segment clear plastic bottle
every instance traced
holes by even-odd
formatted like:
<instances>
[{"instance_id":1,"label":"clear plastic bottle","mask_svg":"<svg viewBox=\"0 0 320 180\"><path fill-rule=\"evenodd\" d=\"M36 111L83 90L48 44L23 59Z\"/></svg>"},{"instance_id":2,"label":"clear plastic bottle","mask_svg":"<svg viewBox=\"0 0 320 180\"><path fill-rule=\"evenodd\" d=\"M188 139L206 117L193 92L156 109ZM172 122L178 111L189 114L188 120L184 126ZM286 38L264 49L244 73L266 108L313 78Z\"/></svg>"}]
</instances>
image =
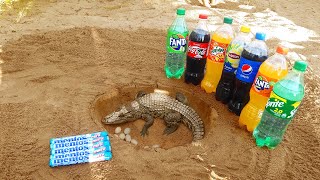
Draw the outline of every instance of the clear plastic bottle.
<instances>
[{"instance_id":1,"label":"clear plastic bottle","mask_svg":"<svg viewBox=\"0 0 320 180\"><path fill-rule=\"evenodd\" d=\"M205 90L208 93L216 92L216 88L220 80L224 64L224 61L227 48L230 43L234 37L234 31L231 25L233 21L233 19L228 17L225 17L223 22L225 23L217 29L213 34L210 42L207 61L206 64L206 68L205 75L201 83L201 88Z\"/></svg>"},{"instance_id":2,"label":"clear plastic bottle","mask_svg":"<svg viewBox=\"0 0 320 180\"><path fill-rule=\"evenodd\" d=\"M185 19L184 17L185 13L185 9L181 8L178 8L176 14L177 12L177 16L172 25L168 28L166 48L166 56L165 67L164 67L167 78L173 78L180 79L184 72L186 56L187 46L187 41L188 31Z\"/></svg>"},{"instance_id":3,"label":"clear plastic bottle","mask_svg":"<svg viewBox=\"0 0 320 180\"><path fill-rule=\"evenodd\" d=\"M185 82L187 83L191 83L194 85L199 85L204 76L204 72L205 68L208 49L208 47L210 39L210 34L207 25L207 20L208 16L205 14L199 14L199 19L197 27L190 33L188 45L188 49L186 67L185 78Z\"/></svg>"},{"instance_id":4,"label":"clear plastic bottle","mask_svg":"<svg viewBox=\"0 0 320 180\"><path fill-rule=\"evenodd\" d=\"M282 140L287 127L292 120L304 96L304 73L307 68L307 62L299 60L295 62L293 69L289 74L275 84L273 90L267 103L261 119L257 127L253 130L253 135L256 141L257 146L261 147L266 146L270 149L274 149Z\"/></svg>"},{"instance_id":5,"label":"clear plastic bottle","mask_svg":"<svg viewBox=\"0 0 320 180\"><path fill-rule=\"evenodd\" d=\"M228 104L229 110L233 112L239 116L244 106L248 103L249 99L249 92L253 83L255 77L261 64L267 59L268 55L268 48L265 42L265 33L258 32L256 35L256 39L246 46L242 52L238 68L237 67L235 86L234 92L232 97Z\"/></svg>"},{"instance_id":6,"label":"clear plastic bottle","mask_svg":"<svg viewBox=\"0 0 320 180\"><path fill-rule=\"evenodd\" d=\"M217 87L215 96L217 101L222 101L224 104L229 102L232 96L233 90L234 90L235 78L235 74L239 64L240 57L244 47L250 43L251 41L250 28L246 26L241 26L240 31L237 35L228 46L227 51L225 58L224 66L221 78L219 82Z\"/></svg>"},{"instance_id":7,"label":"clear plastic bottle","mask_svg":"<svg viewBox=\"0 0 320 180\"><path fill-rule=\"evenodd\" d=\"M288 52L288 48L282 46L278 46L275 54L262 63L252 86L250 90L250 99L247 105L243 109L240 115L239 122L240 126L246 125L248 131L252 132L259 122L260 120L266 104L272 91L274 84L285 76L288 72L287 61L285 56Z\"/></svg>"}]
</instances>

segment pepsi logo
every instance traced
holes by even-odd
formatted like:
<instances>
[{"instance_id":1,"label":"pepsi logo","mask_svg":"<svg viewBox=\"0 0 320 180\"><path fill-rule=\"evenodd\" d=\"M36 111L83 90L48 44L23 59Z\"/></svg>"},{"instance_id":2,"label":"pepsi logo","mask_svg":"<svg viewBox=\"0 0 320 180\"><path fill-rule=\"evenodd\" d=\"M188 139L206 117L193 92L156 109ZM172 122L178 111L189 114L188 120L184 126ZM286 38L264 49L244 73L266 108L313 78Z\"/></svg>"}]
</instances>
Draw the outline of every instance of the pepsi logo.
<instances>
[{"instance_id":1,"label":"pepsi logo","mask_svg":"<svg viewBox=\"0 0 320 180\"><path fill-rule=\"evenodd\" d=\"M251 66L248 64L244 64L241 68L242 73L245 75L250 75L251 74L253 70L252 66Z\"/></svg>"}]
</instances>

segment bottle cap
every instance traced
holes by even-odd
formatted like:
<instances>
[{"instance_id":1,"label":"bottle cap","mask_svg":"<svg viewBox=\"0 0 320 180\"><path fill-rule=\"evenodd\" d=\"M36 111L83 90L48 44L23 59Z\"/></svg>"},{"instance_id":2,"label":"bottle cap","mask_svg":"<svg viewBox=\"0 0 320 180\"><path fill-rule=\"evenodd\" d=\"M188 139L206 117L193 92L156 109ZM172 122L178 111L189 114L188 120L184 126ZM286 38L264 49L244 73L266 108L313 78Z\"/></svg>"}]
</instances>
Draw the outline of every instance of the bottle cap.
<instances>
[{"instance_id":1,"label":"bottle cap","mask_svg":"<svg viewBox=\"0 0 320 180\"><path fill-rule=\"evenodd\" d=\"M224 21L223 22L227 24L232 24L233 20L232 18L228 17L224 17Z\"/></svg>"},{"instance_id":2,"label":"bottle cap","mask_svg":"<svg viewBox=\"0 0 320 180\"><path fill-rule=\"evenodd\" d=\"M176 12L178 16L179 15L185 15L185 9L183 8L178 8Z\"/></svg>"},{"instance_id":3,"label":"bottle cap","mask_svg":"<svg viewBox=\"0 0 320 180\"><path fill-rule=\"evenodd\" d=\"M255 37L256 39L264 41L265 39L266 34L261 32L257 32Z\"/></svg>"},{"instance_id":4,"label":"bottle cap","mask_svg":"<svg viewBox=\"0 0 320 180\"><path fill-rule=\"evenodd\" d=\"M250 31L250 27L246 26L242 25L244 26L241 26L240 31L245 33L249 33Z\"/></svg>"},{"instance_id":5,"label":"bottle cap","mask_svg":"<svg viewBox=\"0 0 320 180\"><path fill-rule=\"evenodd\" d=\"M276 52L283 55L287 55L288 54L289 48L282 46L278 46L276 50Z\"/></svg>"},{"instance_id":6,"label":"bottle cap","mask_svg":"<svg viewBox=\"0 0 320 180\"><path fill-rule=\"evenodd\" d=\"M208 17L208 15L204 14L199 14L199 18L202 19L207 19Z\"/></svg>"},{"instance_id":7,"label":"bottle cap","mask_svg":"<svg viewBox=\"0 0 320 180\"><path fill-rule=\"evenodd\" d=\"M295 60L294 67L293 68L299 71L304 72L306 71L308 65L306 61L301 60L297 60L296 62Z\"/></svg>"}]
</instances>

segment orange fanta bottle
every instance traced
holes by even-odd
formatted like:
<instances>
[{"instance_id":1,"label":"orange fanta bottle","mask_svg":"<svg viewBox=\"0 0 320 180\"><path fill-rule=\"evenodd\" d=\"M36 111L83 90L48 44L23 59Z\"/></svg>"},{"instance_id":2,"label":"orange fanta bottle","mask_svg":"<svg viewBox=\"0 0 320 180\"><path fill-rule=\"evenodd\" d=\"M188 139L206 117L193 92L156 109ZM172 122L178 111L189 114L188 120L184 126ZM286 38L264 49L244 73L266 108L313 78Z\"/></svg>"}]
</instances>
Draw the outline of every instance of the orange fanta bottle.
<instances>
[{"instance_id":1,"label":"orange fanta bottle","mask_svg":"<svg viewBox=\"0 0 320 180\"><path fill-rule=\"evenodd\" d=\"M211 93L216 91L216 88L220 80L223 68L226 51L228 46L234 37L234 31L231 25L233 21L233 19L225 16L224 20L224 24L221 26L213 33L211 41L210 40L208 55L206 65L206 69L204 78L201 83L201 88L205 90L207 93Z\"/></svg>"},{"instance_id":2,"label":"orange fanta bottle","mask_svg":"<svg viewBox=\"0 0 320 180\"><path fill-rule=\"evenodd\" d=\"M248 103L243 109L240 115L239 123L240 127L246 125L248 131L252 132L258 124L260 120L266 104L272 91L273 86L276 82L284 77L288 72L287 62L285 56L288 52L288 48L282 47L283 46L278 46L275 54L262 63L257 74L255 78L252 86L250 90L250 100Z\"/></svg>"}]
</instances>

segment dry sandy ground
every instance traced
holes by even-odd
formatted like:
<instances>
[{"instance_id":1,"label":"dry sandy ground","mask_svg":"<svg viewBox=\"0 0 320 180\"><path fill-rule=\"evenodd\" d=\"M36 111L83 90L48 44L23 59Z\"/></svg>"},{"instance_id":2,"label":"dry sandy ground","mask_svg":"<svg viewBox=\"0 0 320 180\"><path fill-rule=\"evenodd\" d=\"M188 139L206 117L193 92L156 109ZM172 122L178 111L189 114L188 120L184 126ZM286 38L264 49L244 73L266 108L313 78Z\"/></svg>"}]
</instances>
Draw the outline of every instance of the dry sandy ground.
<instances>
[{"instance_id":1,"label":"dry sandy ground","mask_svg":"<svg viewBox=\"0 0 320 180\"><path fill-rule=\"evenodd\" d=\"M126 0L89 1L79 0L35 2L28 15L17 20L17 14L8 12L3 15L0 21L0 42L1 46L0 61L0 179L164 179L303 179L308 180L320 178L319 111L320 104L319 95L319 28L320 6L318 0L284 0L227 2L210 9L203 7L197 0L189 1L158 0L154 1ZM230 113L225 106L215 101L211 94L204 93L200 88L185 84L182 80L170 80L165 78L163 70L164 62L166 29L173 20L175 9L180 6L185 7L188 13L187 20L190 29L194 28L199 11L210 14L210 27L213 31L222 21L222 16L227 15L235 18L235 27L242 23L250 24L254 31L264 29L268 34L268 44L271 50L281 41L286 41L291 48L290 61L297 58L305 58L311 63L306 75L306 96L294 120L289 127L283 141L279 147L271 151L264 148L257 148L250 133L238 127L238 117ZM121 104L131 100L139 89L150 91L155 88L165 89L171 92L180 91L185 93L206 124L206 135L199 145L191 144L191 134L183 125L172 136L162 136L163 125L161 120L157 120L150 130L150 135L143 139L137 135L144 122L140 121L121 125L132 128L132 135L140 141L138 146L127 143L112 135L115 127L101 125L101 118ZM110 161L53 168L48 167L50 138L101 131L106 129L110 132L114 158ZM243 9L238 6L249 4L254 9ZM162 148L146 148L158 144Z\"/></svg>"}]
</instances>

